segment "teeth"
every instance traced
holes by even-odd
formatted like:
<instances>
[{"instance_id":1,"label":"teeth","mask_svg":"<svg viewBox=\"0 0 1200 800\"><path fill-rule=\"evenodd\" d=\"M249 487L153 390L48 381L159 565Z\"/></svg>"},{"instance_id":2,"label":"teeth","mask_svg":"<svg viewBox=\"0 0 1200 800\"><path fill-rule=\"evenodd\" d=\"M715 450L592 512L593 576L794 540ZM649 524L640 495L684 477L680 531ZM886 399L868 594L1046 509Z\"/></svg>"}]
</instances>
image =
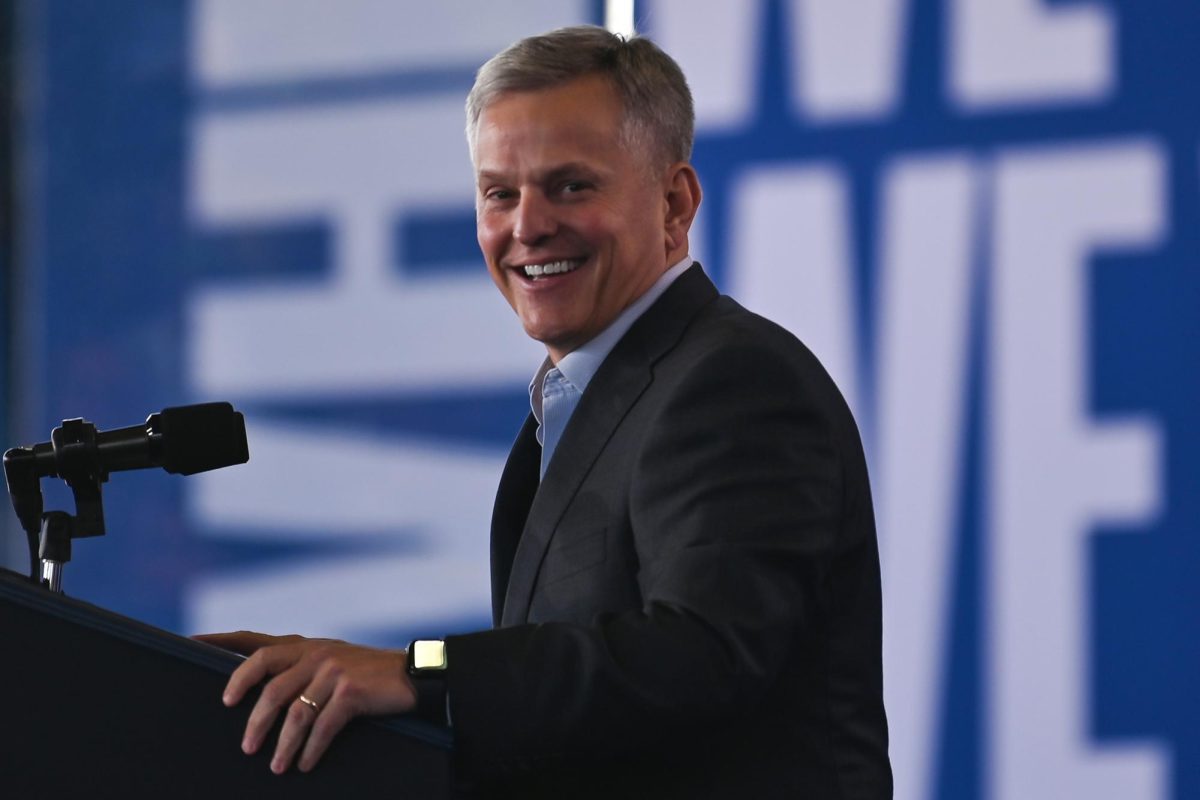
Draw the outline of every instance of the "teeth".
<instances>
[{"instance_id":1,"label":"teeth","mask_svg":"<svg viewBox=\"0 0 1200 800\"><path fill-rule=\"evenodd\" d=\"M535 277L565 273L573 270L582 264L582 261L558 261L540 265L528 265L523 268L527 277Z\"/></svg>"}]
</instances>

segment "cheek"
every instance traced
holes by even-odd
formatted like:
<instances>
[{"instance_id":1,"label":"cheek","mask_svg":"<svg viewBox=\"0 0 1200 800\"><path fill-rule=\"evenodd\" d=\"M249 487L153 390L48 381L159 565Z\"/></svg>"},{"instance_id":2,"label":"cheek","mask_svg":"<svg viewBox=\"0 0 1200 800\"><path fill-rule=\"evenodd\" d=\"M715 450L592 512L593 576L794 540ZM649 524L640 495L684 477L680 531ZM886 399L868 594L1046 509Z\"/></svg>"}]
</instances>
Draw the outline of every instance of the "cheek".
<instances>
[{"instance_id":1,"label":"cheek","mask_svg":"<svg viewBox=\"0 0 1200 800\"><path fill-rule=\"evenodd\" d=\"M499 226L484 219L478 219L477 224L477 241L481 251L490 266L502 255L504 244L508 238L504 235Z\"/></svg>"},{"instance_id":2,"label":"cheek","mask_svg":"<svg viewBox=\"0 0 1200 800\"><path fill-rule=\"evenodd\" d=\"M590 209L563 215L558 224L560 238L582 244L591 250L610 250L620 245L623 238L621 221L617 216L602 209Z\"/></svg>"}]
</instances>

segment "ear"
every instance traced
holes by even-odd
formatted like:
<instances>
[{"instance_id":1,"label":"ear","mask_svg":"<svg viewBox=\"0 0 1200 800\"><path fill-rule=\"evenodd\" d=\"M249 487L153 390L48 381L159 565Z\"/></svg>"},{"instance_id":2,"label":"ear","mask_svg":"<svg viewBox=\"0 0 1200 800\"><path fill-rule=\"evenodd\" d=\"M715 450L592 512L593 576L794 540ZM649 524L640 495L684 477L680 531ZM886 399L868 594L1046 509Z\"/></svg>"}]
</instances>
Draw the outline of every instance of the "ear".
<instances>
[{"instance_id":1,"label":"ear","mask_svg":"<svg viewBox=\"0 0 1200 800\"><path fill-rule=\"evenodd\" d=\"M673 263L686 255L688 248L688 233L700 204L702 193L697 173L691 165L685 162L677 162L668 169L664 181L664 204L665 208L664 231L664 243L667 255L667 264Z\"/></svg>"}]
</instances>

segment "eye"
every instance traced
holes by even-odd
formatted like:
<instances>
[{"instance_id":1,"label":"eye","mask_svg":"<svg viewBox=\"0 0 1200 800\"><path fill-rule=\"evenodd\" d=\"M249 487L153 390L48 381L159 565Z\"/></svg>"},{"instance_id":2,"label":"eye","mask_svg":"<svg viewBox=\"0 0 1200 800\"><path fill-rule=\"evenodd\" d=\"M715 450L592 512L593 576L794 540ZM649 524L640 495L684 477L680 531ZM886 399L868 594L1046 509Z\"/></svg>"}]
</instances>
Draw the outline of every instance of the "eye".
<instances>
[{"instance_id":1,"label":"eye","mask_svg":"<svg viewBox=\"0 0 1200 800\"><path fill-rule=\"evenodd\" d=\"M485 191L484 196L485 200L492 201L505 201L510 199L516 195L510 190L502 188L493 188Z\"/></svg>"},{"instance_id":2,"label":"eye","mask_svg":"<svg viewBox=\"0 0 1200 800\"><path fill-rule=\"evenodd\" d=\"M591 188L591 184L585 181L579 180L565 181L561 186L561 192L568 195L577 194Z\"/></svg>"}]
</instances>

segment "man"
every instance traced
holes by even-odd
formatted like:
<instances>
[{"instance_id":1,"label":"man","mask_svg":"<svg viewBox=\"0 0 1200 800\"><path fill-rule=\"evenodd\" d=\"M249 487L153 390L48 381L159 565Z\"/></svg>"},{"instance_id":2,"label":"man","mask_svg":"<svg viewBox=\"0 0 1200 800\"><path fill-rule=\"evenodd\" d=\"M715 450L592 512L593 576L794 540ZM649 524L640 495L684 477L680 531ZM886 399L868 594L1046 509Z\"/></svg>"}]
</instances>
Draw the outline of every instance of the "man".
<instances>
[{"instance_id":1,"label":"man","mask_svg":"<svg viewBox=\"0 0 1200 800\"><path fill-rule=\"evenodd\" d=\"M866 470L856 427L836 388L812 355L791 335L719 294L689 254L688 233L702 193L690 160L693 120L690 92L676 64L645 39L622 40L598 28L580 26L520 41L482 67L468 101L468 135L476 174L478 239L492 277L530 336L546 344L548 357L531 386L532 411L514 445L497 494L492 531L494 630L446 638L445 693L421 697L405 673L406 653L241 632L206 638L252 655L231 677L223 699L232 705L261 680L269 679L247 725L243 749L259 750L274 718L287 710L271 768L310 770L336 732L355 715L408 712L420 705L450 714L462 773L477 780L570 797L582 774L597 796L881 798L892 795L881 687L879 558Z\"/></svg>"}]
</instances>

